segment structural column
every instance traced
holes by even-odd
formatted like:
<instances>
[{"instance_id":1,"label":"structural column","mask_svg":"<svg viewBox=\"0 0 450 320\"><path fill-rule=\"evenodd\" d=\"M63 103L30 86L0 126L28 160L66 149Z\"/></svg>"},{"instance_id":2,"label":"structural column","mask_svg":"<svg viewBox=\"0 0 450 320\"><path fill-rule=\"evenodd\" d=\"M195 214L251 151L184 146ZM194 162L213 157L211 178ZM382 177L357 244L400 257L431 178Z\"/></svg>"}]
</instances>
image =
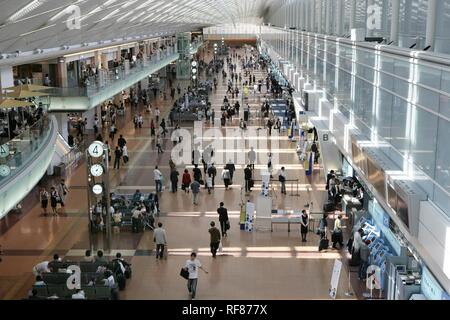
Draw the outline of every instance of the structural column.
<instances>
[{"instance_id":1,"label":"structural column","mask_svg":"<svg viewBox=\"0 0 450 320\"><path fill-rule=\"evenodd\" d=\"M317 25L317 31L320 35L321 34L323 33L322 20L322 0L319 0L318 4L318 8Z\"/></svg>"},{"instance_id":2,"label":"structural column","mask_svg":"<svg viewBox=\"0 0 450 320\"><path fill-rule=\"evenodd\" d=\"M59 112L61 113L54 113L55 117L57 121L58 127L58 131L61 135L67 142L68 139L68 127L69 127L68 123L69 119L68 118L67 113Z\"/></svg>"},{"instance_id":3,"label":"structural column","mask_svg":"<svg viewBox=\"0 0 450 320\"><path fill-rule=\"evenodd\" d=\"M426 40L425 47L431 46L433 51L434 51L435 38L436 28L436 22L437 4L437 0L428 0L427 20L426 27Z\"/></svg>"},{"instance_id":4,"label":"structural column","mask_svg":"<svg viewBox=\"0 0 450 320\"><path fill-rule=\"evenodd\" d=\"M350 31L355 28L356 14L356 0L350 0L350 24L349 22Z\"/></svg>"},{"instance_id":5,"label":"structural column","mask_svg":"<svg viewBox=\"0 0 450 320\"><path fill-rule=\"evenodd\" d=\"M87 119L87 123L85 128L89 130L93 130L95 128L93 128L95 116L96 114L99 120L99 124L98 127L101 128L101 123L100 114L97 113L97 108L98 108L97 106L83 113L83 118L85 118Z\"/></svg>"},{"instance_id":6,"label":"structural column","mask_svg":"<svg viewBox=\"0 0 450 320\"><path fill-rule=\"evenodd\" d=\"M394 46L399 44L399 26L400 6L400 0L391 0L391 6L392 10L391 19L391 24L390 41L393 41Z\"/></svg>"},{"instance_id":7,"label":"structural column","mask_svg":"<svg viewBox=\"0 0 450 320\"><path fill-rule=\"evenodd\" d=\"M331 34L331 9L332 11L331 5L332 5L331 1L326 1L326 20L325 33L327 34Z\"/></svg>"},{"instance_id":8,"label":"structural column","mask_svg":"<svg viewBox=\"0 0 450 320\"><path fill-rule=\"evenodd\" d=\"M343 0L336 0L336 27L335 32L337 36L342 36L343 34Z\"/></svg>"},{"instance_id":9,"label":"structural column","mask_svg":"<svg viewBox=\"0 0 450 320\"><path fill-rule=\"evenodd\" d=\"M368 15L367 17L368 11L369 6L373 6L374 4L374 0L367 0L366 15L366 22L368 17ZM367 28L367 23L365 27L366 29L366 33L368 37L372 37L374 33L374 30Z\"/></svg>"},{"instance_id":10,"label":"structural column","mask_svg":"<svg viewBox=\"0 0 450 320\"><path fill-rule=\"evenodd\" d=\"M315 24L316 22L316 18L315 20L316 15L315 0L311 0L311 10L310 14L311 18L311 30L312 32L316 32Z\"/></svg>"},{"instance_id":11,"label":"structural column","mask_svg":"<svg viewBox=\"0 0 450 320\"><path fill-rule=\"evenodd\" d=\"M67 75L67 67L66 63L65 58L61 57L62 58L58 58L57 71L57 85L60 87L66 87L68 86Z\"/></svg>"},{"instance_id":12,"label":"structural column","mask_svg":"<svg viewBox=\"0 0 450 320\"><path fill-rule=\"evenodd\" d=\"M4 87L5 88L14 86L13 69L12 66L3 66L1 67L0 68L0 87L2 90L2 94L3 92Z\"/></svg>"}]
</instances>

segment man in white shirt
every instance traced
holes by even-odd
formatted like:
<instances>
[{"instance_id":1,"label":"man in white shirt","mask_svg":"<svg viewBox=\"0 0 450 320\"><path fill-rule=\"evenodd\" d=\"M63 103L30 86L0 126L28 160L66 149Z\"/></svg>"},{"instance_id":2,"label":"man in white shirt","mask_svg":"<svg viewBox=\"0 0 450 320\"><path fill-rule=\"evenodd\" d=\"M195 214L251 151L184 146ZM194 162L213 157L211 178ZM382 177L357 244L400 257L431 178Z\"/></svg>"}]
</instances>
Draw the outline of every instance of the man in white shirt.
<instances>
[{"instance_id":1,"label":"man in white shirt","mask_svg":"<svg viewBox=\"0 0 450 320\"><path fill-rule=\"evenodd\" d=\"M86 299L84 291L80 289L76 289L76 293L73 294L72 297L73 300L82 300Z\"/></svg>"},{"instance_id":2,"label":"man in white shirt","mask_svg":"<svg viewBox=\"0 0 450 320\"><path fill-rule=\"evenodd\" d=\"M196 291L198 280L198 269L202 269L207 275L209 273L202 266L200 262L197 258L196 259L197 255L195 252L192 252L189 260L186 261L184 268L186 270L189 272L189 277L187 285L189 293L191 296L193 301L195 299Z\"/></svg>"},{"instance_id":3,"label":"man in white shirt","mask_svg":"<svg viewBox=\"0 0 450 320\"><path fill-rule=\"evenodd\" d=\"M158 222L158 226L159 227L154 230L154 241L156 244L156 257L157 261L159 257L162 261L164 253L164 249L167 244L166 233L165 229L162 228L163 224L160 222Z\"/></svg>"},{"instance_id":4,"label":"man in white shirt","mask_svg":"<svg viewBox=\"0 0 450 320\"><path fill-rule=\"evenodd\" d=\"M35 276L41 275L44 273L51 272L51 271L49 267L49 261L43 261L34 266L32 271Z\"/></svg>"},{"instance_id":5,"label":"man in white shirt","mask_svg":"<svg viewBox=\"0 0 450 320\"><path fill-rule=\"evenodd\" d=\"M156 189L157 194L158 193L162 192L162 174L160 170L159 171L158 166L155 166L154 172L154 177Z\"/></svg>"}]
</instances>

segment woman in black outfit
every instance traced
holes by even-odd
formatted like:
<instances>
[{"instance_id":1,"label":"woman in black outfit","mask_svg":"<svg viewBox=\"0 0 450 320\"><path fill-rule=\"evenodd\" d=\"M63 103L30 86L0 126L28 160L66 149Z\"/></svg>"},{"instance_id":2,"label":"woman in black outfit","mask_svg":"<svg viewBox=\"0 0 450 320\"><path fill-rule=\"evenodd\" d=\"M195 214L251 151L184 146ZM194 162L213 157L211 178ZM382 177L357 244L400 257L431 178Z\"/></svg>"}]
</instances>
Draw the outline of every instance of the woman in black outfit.
<instances>
[{"instance_id":1,"label":"woman in black outfit","mask_svg":"<svg viewBox=\"0 0 450 320\"><path fill-rule=\"evenodd\" d=\"M302 242L306 242L306 236L308 232L309 218L307 214L306 210L302 210L301 223L301 232Z\"/></svg>"}]
</instances>

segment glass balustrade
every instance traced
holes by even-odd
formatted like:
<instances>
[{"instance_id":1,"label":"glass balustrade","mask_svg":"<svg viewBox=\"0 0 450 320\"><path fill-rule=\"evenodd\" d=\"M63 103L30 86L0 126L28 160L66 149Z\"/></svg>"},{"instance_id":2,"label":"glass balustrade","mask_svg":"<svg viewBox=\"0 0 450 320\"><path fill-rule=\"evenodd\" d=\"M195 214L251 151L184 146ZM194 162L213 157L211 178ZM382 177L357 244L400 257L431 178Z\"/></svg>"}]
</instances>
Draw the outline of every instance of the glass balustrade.
<instances>
[{"instance_id":1,"label":"glass balustrade","mask_svg":"<svg viewBox=\"0 0 450 320\"><path fill-rule=\"evenodd\" d=\"M144 71L148 68L153 67L159 63L162 67L176 58L177 54L174 47L169 47L165 49L158 51L147 57L140 58L135 61L128 61L117 67L108 70L100 69L96 75L88 77L84 84L84 87L76 87L54 88L46 91L52 96L73 97L89 97L94 95L115 83L125 80L129 77L137 73ZM201 43L196 43L195 48L201 47Z\"/></svg>"},{"instance_id":2,"label":"glass balustrade","mask_svg":"<svg viewBox=\"0 0 450 320\"><path fill-rule=\"evenodd\" d=\"M55 128L52 119L45 115L43 117L30 127L23 130L23 132L8 142L0 146L0 185L3 185L9 182L10 180L33 162L35 158L49 142L56 128Z\"/></svg>"}]
</instances>

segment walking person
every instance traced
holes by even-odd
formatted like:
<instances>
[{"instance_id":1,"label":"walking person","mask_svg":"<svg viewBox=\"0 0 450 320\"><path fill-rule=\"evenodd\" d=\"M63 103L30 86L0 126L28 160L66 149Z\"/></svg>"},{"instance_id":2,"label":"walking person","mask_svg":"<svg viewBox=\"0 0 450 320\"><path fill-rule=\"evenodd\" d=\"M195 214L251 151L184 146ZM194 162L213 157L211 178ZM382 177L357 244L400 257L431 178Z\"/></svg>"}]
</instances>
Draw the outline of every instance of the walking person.
<instances>
[{"instance_id":1,"label":"walking person","mask_svg":"<svg viewBox=\"0 0 450 320\"><path fill-rule=\"evenodd\" d=\"M208 231L210 234L210 247L213 259L214 258L216 258L216 255L219 248L220 244L221 237L220 232L215 225L215 223L213 220L210 224L210 228L211 227Z\"/></svg>"},{"instance_id":2,"label":"walking person","mask_svg":"<svg viewBox=\"0 0 450 320\"><path fill-rule=\"evenodd\" d=\"M155 136L156 135L155 128L154 120L152 118L151 121L150 126L151 132L151 136Z\"/></svg>"},{"instance_id":3,"label":"walking person","mask_svg":"<svg viewBox=\"0 0 450 320\"><path fill-rule=\"evenodd\" d=\"M198 281L198 269L200 269L206 273L207 275L209 271L207 271L202 267L201 263L197 258L197 254L193 251L190 256L190 259L186 261L184 268L186 270L190 273L189 274L187 285L188 290L192 300L194 300L196 296L197 287Z\"/></svg>"},{"instance_id":4,"label":"walking person","mask_svg":"<svg viewBox=\"0 0 450 320\"><path fill-rule=\"evenodd\" d=\"M158 222L158 226L153 232L154 237L154 241L156 245L156 260L161 259L162 261L164 253L165 247L166 245L167 247L167 240L166 233L165 229L162 228L163 224L160 222Z\"/></svg>"},{"instance_id":5,"label":"walking person","mask_svg":"<svg viewBox=\"0 0 450 320\"><path fill-rule=\"evenodd\" d=\"M129 160L128 149L126 145L127 144L123 145L122 149L121 152L122 150L122 155L124 163L125 165Z\"/></svg>"},{"instance_id":6,"label":"walking person","mask_svg":"<svg viewBox=\"0 0 450 320\"><path fill-rule=\"evenodd\" d=\"M67 195L69 190L65 184L65 180L63 179L62 178L59 185L59 189L58 191L60 199L59 202L61 205L61 207L63 207L65 206L64 199L65 201L65 196Z\"/></svg>"},{"instance_id":7,"label":"walking person","mask_svg":"<svg viewBox=\"0 0 450 320\"><path fill-rule=\"evenodd\" d=\"M39 194L41 205L42 210L43 208L43 212L44 216L47 216L48 212L47 213L48 204L49 194L45 188L41 188L40 194Z\"/></svg>"},{"instance_id":8,"label":"walking person","mask_svg":"<svg viewBox=\"0 0 450 320\"><path fill-rule=\"evenodd\" d=\"M244 169L245 187L245 192L247 193L251 192L252 185L252 174L251 165L246 165L248 166Z\"/></svg>"},{"instance_id":9,"label":"walking person","mask_svg":"<svg viewBox=\"0 0 450 320\"><path fill-rule=\"evenodd\" d=\"M224 168L222 172L222 178L224 182L225 186L225 189L228 190L228 188L231 183L230 171L228 169Z\"/></svg>"},{"instance_id":10,"label":"walking person","mask_svg":"<svg viewBox=\"0 0 450 320\"><path fill-rule=\"evenodd\" d=\"M211 188L214 189L215 183L215 178L217 174L217 170L213 163L208 167L207 171L208 177L212 178L211 179L211 182L212 184Z\"/></svg>"},{"instance_id":11,"label":"walking person","mask_svg":"<svg viewBox=\"0 0 450 320\"><path fill-rule=\"evenodd\" d=\"M115 157L114 160L114 169L120 169L120 160L122 156L122 152L118 145L116 148L114 152Z\"/></svg>"},{"instance_id":12,"label":"walking person","mask_svg":"<svg viewBox=\"0 0 450 320\"><path fill-rule=\"evenodd\" d=\"M302 242L307 242L306 236L308 232L309 220L308 214L307 214L306 210L302 210L301 223L301 234Z\"/></svg>"},{"instance_id":13,"label":"walking person","mask_svg":"<svg viewBox=\"0 0 450 320\"><path fill-rule=\"evenodd\" d=\"M229 223L228 212L226 208L224 207L224 203L222 202L221 201L220 206L217 210L217 212L219 215L219 220L221 228L222 235L223 237L227 237L227 231L229 228Z\"/></svg>"},{"instance_id":14,"label":"walking person","mask_svg":"<svg viewBox=\"0 0 450 320\"><path fill-rule=\"evenodd\" d=\"M191 182L191 177L188 170L186 169L185 168L182 178L182 189L186 192L184 193L189 193L189 191L190 185L192 181Z\"/></svg>"},{"instance_id":15,"label":"walking person","mask_svg":"<svg viewBox=\"0 0 450 320\"><path fill-rule=\"evenodd\" d=\"M164 153L163 149L162 148L162 140L160 136L161 135L157 135L156 140L157 153L160 154L160 153Z\"/></svg>"},{"instance_id":16,"label":"walking person","mask_svg":"<svg viewBox=\"0 0 450 320\"><path fill-rule=\"evenodd\" d=\"M228 163L226 164L225 168L229 170L230 176L230 183L232 184L234 173L236 169L234 164L232 160L230 159Z\"/></svg>"},{"instance_id":17,"label":"walking person","mask_svg":"<svg viewBox=\"0 0 450 320\"><path fill-rule=\"evenodd\" d=\"M256 153L254 149L254 147L251 147L250 151L248 153L248 158L250 166L250 167L253 171L255 169Z\"/></svg>"},{"instance_id":18,"label":"walking person","mask_svg":"<svg viewBox=\"0 0 450 320\"><path fill-rule=\"evenodd\" d=\"M50 197L50 201L52 210L53 216L57 216L57 204L59 200L59 195L55 188L56 187L51 187Z\"/></svg>"},{"instance_id":19,"label":"walking person","mask_svg":"<svg viewBox=\"0 0 450 320\"><path fill-rule=\"evenodd\" d=\"M335 250L337 245L338 243L341 249L342 249L344 245L343 241L342 224L341 219L342 221L342 215L339 215L337 219L335 221L334 227L332 235L332 241L333 245L332 246Z\"/></svg>"},{"instance_id":20,"label":"walking person","mask_svg":"<svg viewBox=\"0 0 450 320\"><path fill-rule=\"evenodd\" d=\"M367 269L369 265L370 253L370 248L368 247L371 242L370 240L366 240L361 243L359 250L360 260L360 264L358 272L359 278L360 280L364 280L366 279L366 275Z\"/></svg>"},{"instance_id":21,"label":"walking person","mask_svg":"<svg viewBox=\"0 0 450 320\"><path fill-rule=\"evenodd\" d=\"M156 107L155 110L155 117L156 123L159 123L160 111L158 107Z\"/></svg>"},{"instance_id":22,"label":"walking person","mask_svg":"<svg viewBox=\"0 0 450 320\"><path fill-rule=\"evenodd\" d=\"M177 188L178 182L179 172L175 169L171 171L170 176L171 186L171 190L173 193L177 192Z\"/></svg>"},{"instance_id":23,"label":"walking person","mask_svg":"<svg viewBox=\"0 0 450 320\"><path fill-rule=\"evenodd\" d=\"M153 172L154 174L154 178L155 182L156 192L158 193L162 192L162 183L163 177L161 172L158 168L158 166L155 166L155 168Z\"/></svg>"},{"instance_id":24,"label":"walking person","mask_svg":"<svg viewBox=\"0 0 450 320\"><path fill-rule=\"evenodd\" d=\"M286 178L285 167L282 167L280 171L279 177L279 181L281 185L281 194L285 194L286 196Z\"/></svg>"},{"instance_id":25,"label":"walking person","mask_svg":"<svg viewBox=\"0 0 450 320\"><path fill-rule=\"evenodd\" d=\"M200 192L201 185L200 184L197 180L195 180L191 183L190 188L192 191L193 203L194 205L198 205L198 196Z\"/></svg>"}]
</instances>

